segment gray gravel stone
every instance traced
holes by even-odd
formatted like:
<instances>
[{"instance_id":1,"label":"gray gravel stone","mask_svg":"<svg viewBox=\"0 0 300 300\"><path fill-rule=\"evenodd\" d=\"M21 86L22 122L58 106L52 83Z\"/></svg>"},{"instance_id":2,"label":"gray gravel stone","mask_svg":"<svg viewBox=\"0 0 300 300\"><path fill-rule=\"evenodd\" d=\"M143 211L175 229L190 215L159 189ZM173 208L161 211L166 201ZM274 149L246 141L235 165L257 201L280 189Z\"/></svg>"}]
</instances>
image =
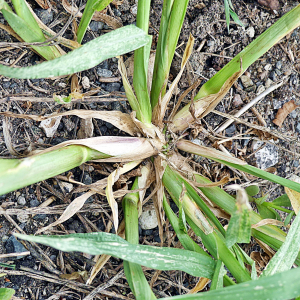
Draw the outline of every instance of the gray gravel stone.
<instances>
[{"instance_id":1,"label":"gray gravel stone","mask_svg":"<svg viewBox=\"0 0 300 300\"><path fill-rule=\"evenodd\" d=\"M299 134L300 132L300 123L298 123L296 127L296 130Z\"/></svg>"},{"instance_id":2,"label":"gray gravel stone","mask_svg":"<svg viewBox=\"0 0 300 300\"><path fill-rule=\"evenodd\" d=\"M93 184L92 183L92 179L89 174L85 174L84 176L83 183L87 185Z\"/></svg>"},{"instance_id":3,"label":"gray gravel stone","mask_svg":"<svg viewBox=\"0 0 300 300\"><path fill-rule=\"evenodd\" d=\"M278 163L278 156L279 158L278 152L278 148L274 145L270 144L266 144L263 148L255 153L256 161L258 167L264 170ZM255 143L254 148L253 146L254 150L255 151L262 146L263 142L259 141Z\"/></svg>"},{"instance_id":4,"label":"gray gravel stone","mask_svg":"<svg viewBox=\"0 0 300 300\"><path fill-rule=\"evenodd\" d=\"M21 212L22 213L17 214L17 220L21 223L26 223L29 219L29 215L27 214L25 214Z\"/></svg>"},{"instance_id":5,"label":"gray gravel stone","mask_svg":"<svg viewBox=\"0 0 300 300\"><path fill-rule=\"evenodd\" d=\"M14 236L11 236L7 241L5 245L6 251L8 253L16 253L28 251L27 250ZM16 259L20 259L24 257L25 256L17 256Z\"/></svg>"},{"instance_id":6,"label":"gray gravel stone","mask_svg":"<svg viewBox=\"0 0 300 300\"><path fill-rule=\"evenodd\" d=\"M121 86L121 84L119 83L108 83L106 86L105 90L109 92L119 91Z\"/></svg>"},{"instance_id":7,"label":"gray gravel stone","mask_svg":"<svg viewBox=\"0 0 300 300\"><path fill-rule=\"evenodd\" d=\"M275 71L272 71L269 76L269 77L272 81L276 81L277 75Z\"/></svg>"},{"instance_id":8,"label":"gray gravel stone","mask_svg":"<svg viewBox=\"0 0 300 300\"><path fill-rule=\"evenodd\" d=\"M104 24L103 22L91 21L89 25L89 26L92 31L96 32L103 29Z\"/></svg>"},{"instance_id":9,"label":"gray gravel stone","mask_svg":"<svg viewBox=\"0 0 300 300\"><path fill-rule=\"evenodd\" d=\"M23 205L23 207L26 203L26 201L25 197L21 196L19 196L17 202L19 205Z\"/></svg>"},{"instance_id":10,"label":"gray gravel stone","mask_svg":"<svg viewBox=\"0 0 300 300\"><path fill-rule=\"evenodd\" d=\"M233 123L232 125L228 127L225 131L226 132L226 136L232 136L234 135L236 130L236 127Z\"/></svg>"},{"instance_id":11,"label":"gray gravel stone","mask_svg":"<svg viewBox=\"0 0 300 300\"><path fill-rule=\"evenodd\" d=\"M43 23L47 25L48 24L53 21L53 18L54 14L52 10L50 11L38 8L39 9L35 9L34 11L39 18L40 18Z\"/></svg>"},{"instance_id":12,"label":"gray gravel stone","mask_svg":"<svg viewBox=\"0 0 300 300\"><path fill-rule=\"evenodd\" d=\"M276 64L276 68L279 70L280 70L282 66L282 62L280 61L279 60Z\"/></svg>"},{"instance_id":13,"label":"gray gravel stone","mask_svg":"<svg viewBox=\"0 0 300 300\"><path fill-rule=\"evenodd\" d=\"M30 201L30 206L32 207L36 207L40 205L39 201L36 199L34 199Z\"/></svg>"},{"instance_id":14,"label":"gray gravel stone","mask_svg":"<svg viewBox=\"0 0 300 300\"><path fill-rule=\"evenodd\" d=\"M249 88L247 87L253 86L253 82L248 76L244 75L241 76L241 81L244 87L245 88Z\"/></svg>"},{"instance_id":15,"label":"gray gravel stone","mask_svg":"<svg viewBox=\"0 0 300 300\"><path fill-rule=\"evenodd\" d=\"M101 77L111 77L112 75L112 71L111 71L107 69L97 68L97 74Z\"/></svg>"}]
</instances>

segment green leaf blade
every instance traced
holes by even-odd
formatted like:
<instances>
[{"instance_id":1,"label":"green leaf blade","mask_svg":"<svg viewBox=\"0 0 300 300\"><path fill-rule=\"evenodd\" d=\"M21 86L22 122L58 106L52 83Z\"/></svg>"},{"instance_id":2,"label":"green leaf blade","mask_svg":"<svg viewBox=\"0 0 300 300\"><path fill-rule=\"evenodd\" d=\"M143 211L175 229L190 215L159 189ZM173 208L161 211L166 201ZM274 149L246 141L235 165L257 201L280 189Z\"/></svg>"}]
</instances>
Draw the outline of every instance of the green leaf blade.
<instances>
[{"instance_id":1,"label":"green leaf blade","mask_svg":"<svg viewBox=\"0 0 300 300\"><path fill-rule=\"evenodd\" d=\"M73 234L69 236L31 236L16 234L16 236L25 240L44 244L66 252L75 251L88 253L93 255L104 254L110 255L124 260L155 269L164 270L180 270L188 273L194 276L212 278L215 267L215 261L211 258L195 252L174 248L166 248L131 244L114 235L103 232L99 232L91 234Z\"/></svg>"},{"instance_id":2,"label":"green leaf blade","mask_svg":"<svg viewBox=\"0 0 300 300\"><path fill-rule=\"evenodd\" d=\"M144 31L132 25L129 25L121 28L99 37L79 48L74 50L66 55L62 56L51 61L44 62L38 65L18 69L12 68L6 66L0 65L0 74L4 76L12 78L27 79L44 78L72 74L78 72L94 67L101 62L109 58L124 54L143 46L149 42L150 37L144 33Z\"/></svg>"},{"instance_id":3,"label":"green leaf blade","mask_svg":"<svg viewBox=\"0 0 300 300\"><path fill-rule=\"evenodd\" d=\"M10 300L14 294L15 292L16 291L10 288L0 288L0 299L3 300Z\"/></svg>"}]
</instances>

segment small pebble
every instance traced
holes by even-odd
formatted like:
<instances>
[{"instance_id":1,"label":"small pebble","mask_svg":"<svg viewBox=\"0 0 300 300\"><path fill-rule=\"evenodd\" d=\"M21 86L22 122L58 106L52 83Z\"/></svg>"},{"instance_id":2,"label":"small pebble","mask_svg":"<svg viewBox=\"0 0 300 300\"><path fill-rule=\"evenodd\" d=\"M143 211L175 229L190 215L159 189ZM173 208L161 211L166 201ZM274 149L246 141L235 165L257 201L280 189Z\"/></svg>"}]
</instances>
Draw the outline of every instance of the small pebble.
<instances>
[{"instance_id":1,"label":"small pebble","mask_svg":"<svg viewBox=\"0 0 300 300\"><path fill-rule=\"evenodd\" d=\"M275 71L272 71L269 76L269 77L272 81L276 81L277 75Z\"/></svg>"},{"instance_id":2,"label":"small pebble","mask_svg":"<svg viewBox=\"0 0 300 300\"><path fill-rule=\"evenodd\" d=\"M300 132L300 123L298 123L296 127L296 130L299 134Z\"/></svg>"},{"instance_id":3,"label":"small pebble","mask_svg":"<svg viewBox=\"0 0 300 300\"><path fill-rule=\"evenodd\" d=\"M101 77L111 77L112 75L112 71L111 71L107 69L105 69L97 68L97 74Z\"/></svg>"},{"instance_id":4,"label":"small pebble","mask_svg":"<svg viewBox=\"0 0 300 300\"><path fill-rule=\"evenodd\" d=\"M151 229L152 229L158 226L158 222L155 209L154 210L154 206L145 206L147 207L143 207L143 211L140 217L139 218L139 224L144 231Z\"/></svg>"},{"instance_id":5,"label":"small pebble","mask_svg":"<svg viewBox=\"0 0 300 300\"><path fill-rule=\"evenodd\" d=\"M86 76L85 75L82 79L82 82L81 82L84 89L89 89L90 87L90 82L88 77Z\"/></svg>"},{"instance_id":6,"label":"small pebble","mask_svg":"<svg viewBox=\"0 0 300 300\"><path fill-rule=\"evenodd\" d=\"M36 14L45 25L46 23L46 25L53 21L53 19L54 15L53 10L46 10L38 8L36 9L34 9L34 11Z\"/></svg>"},{"instance_id":7,"label":"small pebble","mask_svg":"<svg viewBox=\"0 0 300 300\"><path fill-rule=\"evenodd\" d=\"M282 66L282 62L280 61L279 60L276 64L276 68L279 70L280 70Z\"/></svg>"},{"instance_id":8,"label":"small pebble","mask_svg":"<svg viewBox=\"0 0 300 300\"><path fill-rule=\"evenodd\" d=\"M25 252L28 250L14 237L16 236L11 236L7 241L5 245L6 251L8 253L16 253ZM15 258L11 258L14 259L20 259L24 257L25 256L18 256Z\"/></svg>"},{"instance_id":9,"label":"small pebble","mask_svg":"<svg viewBox=\"0 0 300 300\"><path fill-rule=\"evenodd\" d=\"M279 157L278 152L278 148L274 145L270 144L266 144L263 148L255 153L256 161L258 167L263 170L273 166L278 163L278 159ZM263 145L263 142L259 141L254 144L253 150L255 151Z\"/></svg>"},{"instance_id":10,"label":"small pebble","mask_svg":"<svg viewBox=\"0 0 300 300\"><path fill-rule=\"evenodd\" d=\"M135 16L137 15L137 5L136 4L134 5L130 8L130 12Z\"/></svg>"},{"instance_id":11,"label":"small pebble","mask_svg":"<svg viewBox=\"0 0 300 300\"><path fill-rule=\"evenodd\" d=\"M92 184L92 179L89 174L85 174L83 181L84 184L88 185Z\"/></svg>"},{"instance_id":12,"label":"small pebble","mask_svg":"<svg viewBox=\"0 0 300 300\"><path fill-rule=\"evenodd\" d=\"M104 89L108 92L120 91L118 90L120 90L121 84L119 83L108 83L107 85L106 83L106 88Z\"/></svg>"},{"instance_id":13,"label":"small pebble","mask_svg":"<svg viewBox=\"0 0 300 300\"><path fill-rule=\"evenodd\" d=\"M92 31L96 32L103 29L104 25L104 23L103 22L91 21L89 25L89 26Z\"/></svg>"},{"instance_id":14,"label":"small pebble","mask_svg":"<svg viewBox=\"0 0 300 300\"><path fill-rule=\"evenodd\" d=\"M234 135L236 131L236 127L235 124L230 125L225 131L226 133L227 134L225 135L230 137Z\"/></svg>"},{"instance_id":15,"label":"small pebble","mask_svg":"<svg viewBox=\"0 0 300 300\"><path fill-rule=\"evenodd\" d=\"M247 76L246 75L242 75L241 77L241 81L244 87L247 88L253 85L253 81Z\"/></svg>"},{"instance_id":16,"label":"small pebble","mask_svg":"<svg viewBox=\"0 0 300 300\"><path fill-rule=\"evenodd\" d=\"M269 78L268 78L265 83L265 87L268 88L273 84L273 81Z\"/></svg>"},{"instance_id":17,"label":"small pebble","mask_svg":"<svg viewBox=\"0 0 300 300\"><path fill-rule=\"evenodd\" d=\"M24 214L22 211L21 213L17 214L17 220L21 223L25 223L29 220L29 216L28 214Z\"/></svg>"},{"instance_id":18,"label":"small pebble","mask_svg":"<svg viewBox=\"0 0 300 300\"><path fill-rule=\"evenodd\" d=\"M33 207L37 207L41 204L40 203L37 199L34 199L30 201L30 206Z\"/></svg>"},{"instance_id":19,"label":"small pebble","mask_svg":"<svg viewBox=\"0 0 300 300\"><path fill-rule=\"evenodd\" d=\"M233 98L233 101L232 102L234 107L240 107L243 103L242 99L241 98L240 94L235 94Z\"/></svg>"},{"instance_id":20,"label":"small pebble","mask_svg":"<svg viewBox=\"0 0 300 300\"><path fill-rule=\"evenodd\" d=\"M255 32L254 27L249 27L246 31L247 35L251 38L253 38L255 36Z\"/></svg>"},{"instance_id":21,"label":"small pebble","mask_svg":"<svg viewBox=\"0 0 300 300\"><path fill-rule=\"evenodd\" d=\"M265 91L265 87L262 85L258 86L257 89L256 94L258 95Z\"/></svg>"},{"instance_id":22,"label":"small pebble","mask_svg":"<svg viewBox=\"0 0 300 300\"><path fill-rule=\"evenodd\" d=\"M272 69L272 65L270 64L266 64L268 65L265 65L264 69L267 71L270 71Z\"/></svg>"},{"instance_id":23,"label":"small pebble","mask_svg":"<svg viewBox=\"0 0 300 300\"><path fill-rule=\"evenodd\" d=\"M18 204L24 206L26 204L26 200L25 197L21 196L19 196L17 202Z\"/></svg>"}]
</instances>

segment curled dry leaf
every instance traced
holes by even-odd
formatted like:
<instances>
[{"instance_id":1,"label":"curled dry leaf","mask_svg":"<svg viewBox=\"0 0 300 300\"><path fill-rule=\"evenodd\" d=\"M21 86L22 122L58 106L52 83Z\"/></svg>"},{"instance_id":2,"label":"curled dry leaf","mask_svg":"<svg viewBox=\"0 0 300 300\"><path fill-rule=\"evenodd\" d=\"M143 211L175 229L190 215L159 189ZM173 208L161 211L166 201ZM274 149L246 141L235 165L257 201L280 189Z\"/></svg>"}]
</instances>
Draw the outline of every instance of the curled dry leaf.
<instances>
[{"instance_id":1,"label":"curled dry leaf","mask_svg":"<svg viewBox=\"0 0 300 300\"><path fill-rule=\"evenodd\" d=\"M281 127L284 121L288 115L289 114L299 106L297 105L296 105L294 100L291 100L283 105L283 107L279 109L274 120L273 119L273 123L279 127Z\"/></svg>"},{"instance_id":2,"label":"curled dry leaf","mask_svg":"<svg viewBox=\"0 0 300 300\"><path fill-rule=\"evenodd\" d=\"M107 180L106 195L109 204L112 210L112 214L114 225L116 232L118 229L118 205L114 197L113 190L113 186L115 182L119 179L120 175L126 173L134 168L142 162L143 161L139 160L137 161L133 161L124 165L123 167L118 168L108 176Z\"/></svg>"},{"instance_id":3,"label":"curled dry leaf","mask_svg":"<svg viewBox=\"0 0 300 300\"><path fill-rule=\"evenodd\" d=\"M88 198L96 193L97 192L91 191L88 192L78 197L70 203L64 212L59 218L59 219L52 223L40 229L36 232L38 234L45 231L52 227L57 226L57 225L62 223L69 219L80 210L83 206L85 202Z\"/></svg>"},{"instance_id":4,"label":"curled dry leaf","mask_svg":"<svg viewBox=\"0 0 300 300\"><path fill-rule=\"evenodd\" d=\"M285 191L288 196L289 199L296 214L298 214L300 207L300 193L286 187L285 186ZM300 183L300 177L295 175L292 175L289 179L298 183Z\"/></svg>"},{"instance_id":5,"label":"curled dry leaf","mask_svg":"<svg viewBox=\"0 0 300 300\"><path fill-rule=\"evenodd\" d=\"M49 9L49 6L46 0L35 0L40 7L44 9Z\"/></svg>"},{"instance_id":6,"label":"curled dry leaf","mask_svg":"<svg viewBox=\"0 0 300 300\"><path fill-rule=\"evenodd\" d=\"M273 10L278 10L280 7L279 1L277 0L258 0L258 3L263 6L267 8L269 8Z\"/></svg>"},{"instance_id":7,"label":"curled dry leaf","mask_svg":"<svg viewBox=\"0 0 300 300\"><path fill-rule=\"evenodd\" d=\"M122 22L116 18L112 17L98 11L96 11L93 16L92 19L92 20L96 21L100 21L106 23L106 24L114 29L115 29L119 28L123 26ZM82 14L79 10L76 5L72 6L67 0L62 0L62 4L65 10L72 15L74 15L79 18L83 17L82 16Z\"/></svg>"},{"instance_id":8,"label":"curled dry leaf","mask_svg":"<svg viewBox=\"0 0 300 300\"><path fill-rule=\"evenodd\" d=\"M104 111L82 110L73 110L60 113L55 113L49 116L28 115L22 114L17 114L10 112L0 112L0 115L4 115L8 117L18 118L29 119L36 121L41 121L60 116L67 116L74 115L79 117L85 119L93 118L102 120L110 123L119 129L133 136L136 136L140 134L140 130L135 124L132 119L128 114L123 113L119 111Z\"/></svg>"},{"instance_id":9,"label":"curled dry leaf","mask_svg":"<svg viewBox=\"0 0 300 300\"><path fill-rule=\"evenodd\" d=\"M196 118L201 118L205 116L213 110L221 100L222 100L233 84L241 75L243 72L242 68L241 70L235 73L228 79L220 89L219 92L215 94L211 94L207 96L194 101L194 114ZM169 129L174 132L182 131L189 127L195 121L192 115L189 111L190 105L188 105L175 115L172 121L172 124L170 124Z\"/></svg>"},{"instance_id":10,"label":"curled dry leaf","mask_svg":"<svg viewBox=\"0 0 300 300\"><path fill-rule=\"evenodd\" d=\"M278 220L272 219L264 219L259 222L255 224L251 225L251 228L256 228L267 225L271 225L280 226L289 227L284 224L284 222Z\"/></svg>"}]
</instances>

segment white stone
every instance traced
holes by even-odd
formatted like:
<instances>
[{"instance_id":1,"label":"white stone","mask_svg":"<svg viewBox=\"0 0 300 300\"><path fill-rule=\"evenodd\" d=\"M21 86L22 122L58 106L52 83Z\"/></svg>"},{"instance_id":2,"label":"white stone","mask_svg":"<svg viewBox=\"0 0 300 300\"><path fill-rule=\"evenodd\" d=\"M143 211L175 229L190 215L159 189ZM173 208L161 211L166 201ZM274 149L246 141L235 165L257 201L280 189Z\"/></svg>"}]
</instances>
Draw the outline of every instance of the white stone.
<instances>
[{"instance_id":1,"label":"white stone","mask_svg":"<svg viewBox=\"0 0 300 300\"><path fill-rule=\"evenodd\" d=\"M267 71L270 71L272 69L272 65L270 64L266 64L268 65L265 65L264 69Z\"/></svg>"},{"instance_id":2,"label":"white stone","mask_svg":"<svg viewBox=\"0 0 300 300\"><path fill-rule=\"evenodd\" d=\"M137 14L137 8L138 10L137 5L133 5L130 9L130 12L134 15L136 16Z\"/></svg>"},{"instance_id":3,"label":"white stone","mask_svg":"<svg viewBox=\"0 0 300 300\"><path fill-rule=\"evenodd\" d=\"M258 168L263 169L263 170L273 166L278 163L278 156L279 158L278 152L278 148L274 145L270 144L266 144L263 148L255 153L256 161ZM259 141L254 144L253 150L255 151L263 145L263 141ZM270 140L270 142L275 142L272 140Z\"/></svg>"},{"instance_id":4,"label":"white stone","mask_svg":"<svg viewBox=\"0 0 300 300\"><path fill-rule=\"evenodd\" d=\"M253 82L248 76L244 75L241 76L241 81L244 87L246 88L252 86L253 86Z\"/></svg>"},{"instance_id":5,"label":"white stone","mask_svg":"<svg viewBox=\"0 0 300 300\"><path fill-rule=\"evenodd\" d=\"M259 85L256 91L257 96L258 95L265 91L265 87L263 85Z\"/></svg>"},{"instance_id":6,"label":"white stone","mask_svg":"<svg viewBox=\"0 0 300 300\"><path fill-rule=\"evenodd\" d=\"M26 201L25 197L21 196L19 196L17 202L19 205L23 205L23 207L26 203Z\"/></svg>"},{"instance_id":7,"label":"white stone","mask_svg":"<svg viewBox=\"0 0 300 300\"><path fill-rule=\"evenodd\" d=\"M38 126L41 127L43 129L47 137L53 137L60 123L62 116L57 116L59 117L50 118L46 120L41 121L40 125Z\"/></svg>"},{"instance_id":8,"label":"white stone","mask_svg":"<svg viewBox=\"0 0 300 300\"><path fill-rule=\"evenodd\" d=\"M82 85L84 89L89 89L90 87L90 82L88 77L86 76L85 75L82 79Z\"/></svg>"},{"instance_id":9,"label":"white stone","mask_svg":"<svg viewBox=\"0 0 300 300\"><path fill-rule=\"evenodd\" d=\"M255 34L255 32L254 27L249 27L246 31L247 35L251 38L253 38Z\"/></svg>"},{"instance_id":10,"label":"white stone","mask_svg":"<svg viewBox=\"0 0 300 300\"><path fill-rule=\"evenodd\" d=\"M140 227L144 230L152 229L158 226L158 222L156 212L154 208L154 206L145 206L147 207L143 207L143 211L140 217L139 218L139 223Z\"/></svg>"},{"instance_id":11,"label":"white stone","mask_svg":"<svg viewBox=\"0 0 300 300\"><path fill-rule=\"evenodd\" d=\"M29 218L28 214L25 214L21 212L22 213L17 214L17 220L21 223L25 223L27 222Z\"/></svg>"}]
</instances>

